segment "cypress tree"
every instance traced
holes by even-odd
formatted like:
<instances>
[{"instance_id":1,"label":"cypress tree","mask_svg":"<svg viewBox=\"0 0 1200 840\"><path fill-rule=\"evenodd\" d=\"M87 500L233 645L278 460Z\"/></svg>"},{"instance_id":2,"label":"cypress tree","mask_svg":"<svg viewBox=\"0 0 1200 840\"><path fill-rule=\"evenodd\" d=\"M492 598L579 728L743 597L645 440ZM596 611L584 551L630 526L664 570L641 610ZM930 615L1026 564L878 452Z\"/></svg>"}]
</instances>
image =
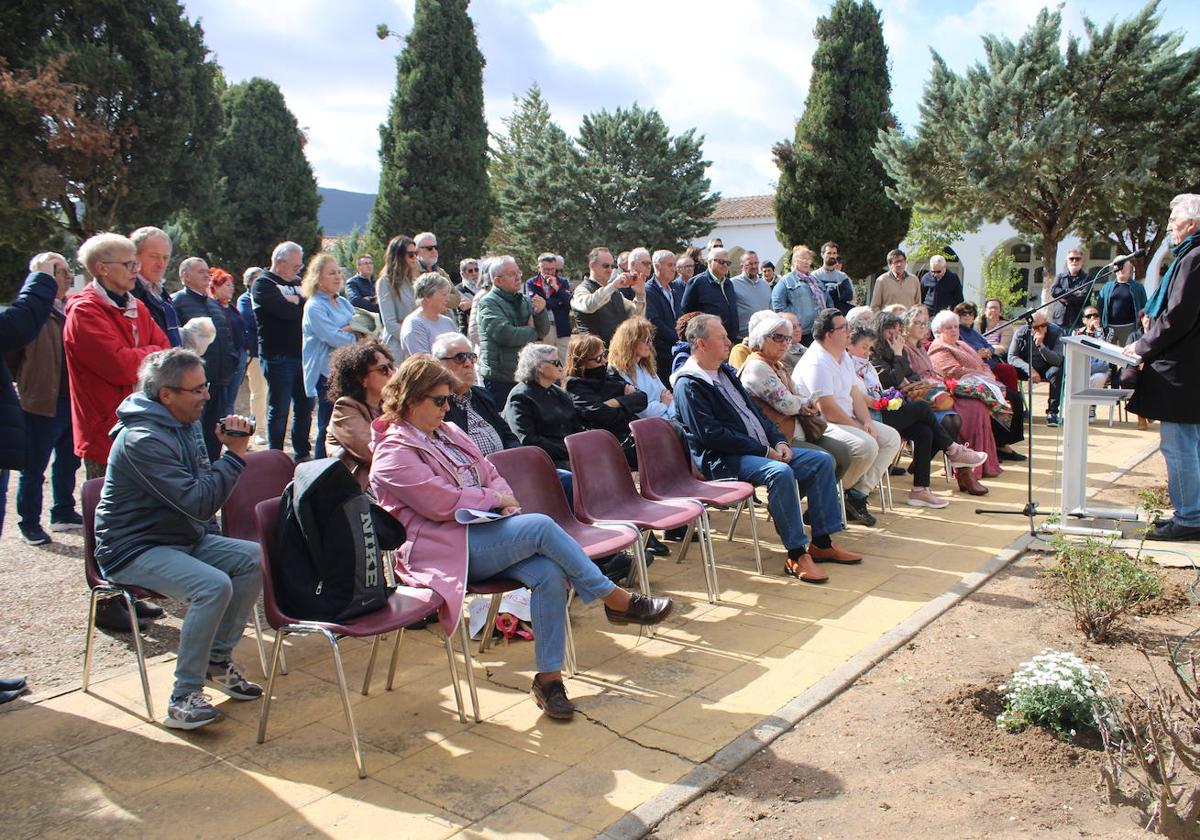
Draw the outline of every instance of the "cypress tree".
<instances>
[{"instance_id":1,"label":"cypress tree","mask_svg":"<svg viewBox=\"0 0 1200 840\"><path fill-rule=\"evenodd\" d=\"M793 141L779 143L772 149L780 174L774 201L779 239L788 246L806 244L815 249L826 240L838 241L848 275L861 277L883 268L886 252L898 244L908 227L909 211L897 205L884 191L892 182L871 152L880 130L897 126L891 110L888 52L882 34L880 13L869 0L836 0L828 15L819 19L814 32L818 41L813 57L813 72L803 115L797 122Z\"/></svg>"},{"instance_id":2,"label":"cypress tree","mask_svg":"<svg viewBox=\"0 0 1200 840\"><path fill-rule=\"evenodd\" d=\"M380 127L380 184L369 227L369 238L374 252L380 252L392 236L402 233L411 235L428 230L438 235L441 266L453 271L461 258L478 255L491 226L492 202L487 173L487 131L483 108L482 73L484 60L478 46L473 23L467 12L468 0L416 0L413 27L397 60L397 81L387 123Z\"/></svg>"},{"instance_id":3,"label":"cypress tree","mask_svg":"<svg viewBox=\"0 0 1200 840\"><path fill-rule=\"evenodd\" d=\"M318 221L319 198L313 173L303 151L304 138L276 83L263 79L256 78L229 87L221 97L226 127L215 150L219 176L214 204L198 220L200 242L211 260L236 273L250 265L265 265L275 244L288 239L303 245L308 256L321 248Z\"/></svg>"}]
</instances>

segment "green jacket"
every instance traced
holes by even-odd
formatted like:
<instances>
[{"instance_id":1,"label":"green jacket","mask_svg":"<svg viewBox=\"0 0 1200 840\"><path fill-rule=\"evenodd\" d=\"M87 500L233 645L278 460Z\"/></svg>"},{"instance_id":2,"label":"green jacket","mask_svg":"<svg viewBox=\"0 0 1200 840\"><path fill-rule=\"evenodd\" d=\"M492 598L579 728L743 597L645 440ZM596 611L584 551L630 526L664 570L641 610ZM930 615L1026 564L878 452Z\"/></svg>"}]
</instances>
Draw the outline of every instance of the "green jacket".
<instances>
[{"instance_id":1,"label":"green jacket","mask_svg":"<svg viewBox=\"0 0 1200 840\"><path fill-rule=\"evenodd\" d=\"M517 361L520 351L525 345L537 340L550 329L550 314L545 308L535 316L527 296L520 293L509 293L494 287L480 299L476 299L480 357L480 373L484 378L513 383ZM531 315L534 322L530 326Z\"/></svg>"}]
</instances>

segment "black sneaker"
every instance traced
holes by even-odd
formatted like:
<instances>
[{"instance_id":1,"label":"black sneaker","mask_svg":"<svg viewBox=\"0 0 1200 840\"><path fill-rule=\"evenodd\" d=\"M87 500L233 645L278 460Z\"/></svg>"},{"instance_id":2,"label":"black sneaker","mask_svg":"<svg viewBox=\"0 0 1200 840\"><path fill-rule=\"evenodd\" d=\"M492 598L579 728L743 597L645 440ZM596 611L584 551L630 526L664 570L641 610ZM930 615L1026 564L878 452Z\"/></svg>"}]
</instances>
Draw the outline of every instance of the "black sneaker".
<instances>
[{"instance_id":1,"label":"black sneaker","mask_svg":"<svg viewBox=\"0 0 1200 840\"><path fill-rule=\"evenodd\" d=\"M877 520L869 511L866 500L858 498L847 492L844 497L846 515L848 520L860 523L868 527L872 527L877 524Z\"/></svg>"},{"instance_id":2,"label":"black sneaker","mask_svg":"<svg viewBox=\"0 0 1200 840\"><path fill-rule=\"evenodd\" d=\"M1051 427L1059 427L1059 417L1057 413L1048 413L1045 420L1046 426Z\"/></svg>"},{"instance_id":3,"label":"black sneaker","mask_svg":"<svg viewBox=\"0 0 1200 840\"><path fill-rule=\"evenodd\" d=\"M262 687L244 678L234 663L214 663L210 662L206 674L206 684L235 699L242 700L254 700L260 698L263 693Z\"/></svg>"},{"instance_id":4,"label":"black sneaker","mask_svg":"<svg viewBox=\"0 0 1200 840\"><path fill-rule=\"evenodd\" d=\"M531 692L537 706L545 712L548 717L558 720L571 720L576 710L575 705L568 699L562 680L554 680L544 684L535 677L532 685Z\"/></svg>"},{"instance_id":5,"label":"black sneaker","mask_svg":"<svg viewBox=\"0 0 1200 840\"><path fill-rule=\"evenodd\" d=\"M143 600L139 600L135 602L135 611L140 621L160 618L164 613L164 609L151 601Z\"/></svg>"},{"instance_id":6,"label":"black sneaker","mask_svg":"<svg viewBox=\"0 0 1200 840\"><path fill-rule=\"evenodd\" d=\"M223 715L219 710L212 706L208 696L201 691L196 690L179 699L172 699L169 704L166 718L164 722L166 727L175 729L192 730L220 720Z\"/></svg>"},{"instance_id":7,"label":"black sneaker","mask_svg":"<svg viewBox=\"0 0 1200 840\"><path fill-rule=\"evenodd\" d=\"M62 532L81 529L83 526L83 517L73 510L57 516L52 515L49 528L50 532Z\"/></svg>"},{"instance_id":8,"label":"black sneaker","mask_svg":"<svg viewBox=\"0 0 1200 840\"><path fill-rule=\"evenodd\" d=\"M34 546L46 544L52 542L51 538L39 524L29 525L29 526L20 524L18 525L23 541L29 545Z\"/></svg>"}]
</instances>

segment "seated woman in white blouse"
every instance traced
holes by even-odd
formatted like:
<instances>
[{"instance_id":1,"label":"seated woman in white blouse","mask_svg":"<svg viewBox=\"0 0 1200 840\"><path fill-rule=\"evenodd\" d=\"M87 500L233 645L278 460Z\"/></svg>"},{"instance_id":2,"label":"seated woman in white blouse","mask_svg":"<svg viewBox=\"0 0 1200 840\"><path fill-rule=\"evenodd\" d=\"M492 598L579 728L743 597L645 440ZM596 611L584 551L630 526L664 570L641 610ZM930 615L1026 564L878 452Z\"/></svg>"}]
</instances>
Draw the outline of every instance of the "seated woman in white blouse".
<instances>
[{"instance_id":1,"label":"seated woman in white blouse","mask_svg":"<svg viewBox=\"0 0 1200 840\"><path fill-rule=\"evenodd\" d=\"M608 360L609 368L638 390L646 394L648 399L646 409L636 413L639 418L658 417L674 421L675 414L672 391L659 379L653 341L654 326L644 317L631 317L622 322L614 334L608 350Z\"/></svg>"}]
</instances>

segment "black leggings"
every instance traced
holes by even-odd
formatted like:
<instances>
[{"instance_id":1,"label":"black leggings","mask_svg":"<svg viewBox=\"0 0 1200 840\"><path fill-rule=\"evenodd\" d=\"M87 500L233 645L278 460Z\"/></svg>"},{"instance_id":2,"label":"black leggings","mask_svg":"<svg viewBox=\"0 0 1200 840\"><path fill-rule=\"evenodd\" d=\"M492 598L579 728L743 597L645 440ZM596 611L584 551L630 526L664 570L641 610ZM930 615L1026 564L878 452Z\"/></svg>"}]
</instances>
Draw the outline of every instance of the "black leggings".
<instances>
[{"instance_id":1,"label":"black leggings","mask_svg":"<svg viewBox=\"0 0 1200 840\"><path fill-rule=\"evenodd\" d=\"M1025 406L1022 394L1019 390L1006 392L1012 409L1012 415L1010 427L1006 429L992 417L992 429L997 447L1001 447L1019 442L1024 440Z\"/></svg>"},{"instance_id":2,"label":"black leggings","mask_svg":"<svg viewBox=\"0 0 1200 840\"><path fill-rule=\"evenodd\" d=\"M897 431L913 444L913 459L908 471L913 475L913 487L930 487L930 463L934 454L946 450L954 444L954 440L935 419L929 404L923 401L906 401L898 410L882 410L883 422Z\"/></svg>"}]
</instances>

